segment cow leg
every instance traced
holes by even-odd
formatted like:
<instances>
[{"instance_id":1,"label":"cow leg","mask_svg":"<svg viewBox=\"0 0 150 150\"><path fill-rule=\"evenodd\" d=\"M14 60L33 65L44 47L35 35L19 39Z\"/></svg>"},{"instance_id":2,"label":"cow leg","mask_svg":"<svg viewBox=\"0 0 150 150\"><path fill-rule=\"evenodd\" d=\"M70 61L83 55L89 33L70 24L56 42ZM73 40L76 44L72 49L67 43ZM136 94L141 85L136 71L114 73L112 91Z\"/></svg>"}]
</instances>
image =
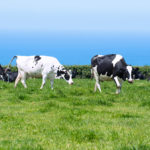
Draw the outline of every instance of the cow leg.
<instances>
[{"instance_id":1,"label":"cow leg","mask_svg":"<svg viewBox=\"0 0 150 150\"><path fill-rule=\"evenodd\" d=\"M0 75L1 80L5 81L4 80L3 75Z\"/></svg>"},{"instance_id":2,"label":"cow leg","mask_svg":"<svg viewBox=\"0 0 150 150\"><path fill-rule=\"evenodd\" d=\"M101 88L98 80L98 82L97 82L96 80L95 87L95 93L97 88L98 88L99 92L101 92Z\"/></svg>"},{"instance_id":3,"label":"cow leg","mask_svg":"<svg viewBox=\"0 0 150 150\"><path fill-rule=\"evenodd\" d=\"M51 87L52 91L53 90L53 86L55 77L55 74L50 74L49 76Z\"/></svg>"},{"instance_id":4,"label":"cow leg","mask_svg":"<svg viewBox=\"0 0 150 150\"><path fill-rule=\"evenodd\" d=\"M94 93L95 91L96 93L97 87L98 89L101 93L101 89L99 81L96 81L94 89Z\"/></svg>"},{"instance_id":5,"label":"cow leg","mask_svg":"<svg viewBox=\"0 0 150 150\"><path fill-rule=\"evenodd\" d=\"M114 77L114 81L115 81L117 87L116 92L116 94L119 94L121 90L122 83L120 79L120 83L118 77Z\"/></svg>"},{"instance_id":6,"label":"cow leg","mask_svg":"<svg viewBox=\"0 0 150 150\"><path fill-rule=\"evenodd\" d=\"M54 80L50 79L52 80L50 80L51 86L52 91L53 89Z\"/></svg>"},{"instance_id":7,"label":"cow leg","mask_svg":"<svg viewBox=\"0 0 150 150\"><path fill-rule=\"evenodd\" d=\"M42 84L40 88L41 89L43 89L44 84L45 85L47 77L48 76L44 74L42 77Z\"/></svg>"},{"instance_id":8,"label":"cow leg","mask_svg":"<svg viewBox=\"0 0 150 150\"><path fill-rule=\"evenodd\" d=\"M26 79L26 74L24 72L21 76L21 83L23 84L24 88L27 88L26 81L25 83Z\"/></svg>"},{"instance_id":9,"label":"cow leg","mask_svg":"<svg viewBox=\"0 0 150 150\"><path fill-rule=\"evenodd\" d=\"M97 72L97 67L94 67L93 71L94 73L94 77L96 81L94 90L96 93L97 87L99 90L100 93L101 91L101 89L99 81L99 76Z\"/></svg>"},{"instance_id":10,"label":"cow leg","mask_svg":"<svg viewBox=\"0 0 150 150\"><path fill-rule=\"evenodd\" d=\"M118 81L119 79L120 85L120 89L119 94L121 91L123 80L119 78Z\"/></svg>"},{"instance_id":11,"label":"cow leg","mask_svg":"<svg viewBox=\"0 0 150 150\"><path fill-rule=\"evenodd\" d=\"M21 76L18 72L18 75L15 81L15 87L14 85L15 89L17 85L21 78Z\"/></svg>"}]
</instances>

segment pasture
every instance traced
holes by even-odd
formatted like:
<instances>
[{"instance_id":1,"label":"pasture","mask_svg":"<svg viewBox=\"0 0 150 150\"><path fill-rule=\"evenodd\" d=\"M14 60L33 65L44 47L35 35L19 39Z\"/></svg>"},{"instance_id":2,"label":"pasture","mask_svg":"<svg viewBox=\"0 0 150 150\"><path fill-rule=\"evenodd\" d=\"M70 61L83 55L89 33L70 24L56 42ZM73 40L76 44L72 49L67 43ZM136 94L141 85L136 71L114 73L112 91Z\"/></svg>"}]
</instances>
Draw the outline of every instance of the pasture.
<instances>
[{"instance_id":1,"label":"pasture","mask_svg":"<svg viewBox=\"0 0 150 150\"><path fill-rule=\"evenodd\" d=\"M28 79L27 82L28 88L25 90L20 82L15 90L14 87L14 83L7 83L0 80L0 150L76 150L146 150L150 149L150 82L144 81L136 81L132 84L124 82L120 95L115 95L116 88L114 82L105 82L101 83L102 92L101 95L98 91L95 93L93 92L95 81L88 79L74 79L74 85L69 85L63 80L54 80L54 90L50 90L50 84L48 81L42 90L39 89L41 85L41 79Z\"/></svg>"}]
</instances>

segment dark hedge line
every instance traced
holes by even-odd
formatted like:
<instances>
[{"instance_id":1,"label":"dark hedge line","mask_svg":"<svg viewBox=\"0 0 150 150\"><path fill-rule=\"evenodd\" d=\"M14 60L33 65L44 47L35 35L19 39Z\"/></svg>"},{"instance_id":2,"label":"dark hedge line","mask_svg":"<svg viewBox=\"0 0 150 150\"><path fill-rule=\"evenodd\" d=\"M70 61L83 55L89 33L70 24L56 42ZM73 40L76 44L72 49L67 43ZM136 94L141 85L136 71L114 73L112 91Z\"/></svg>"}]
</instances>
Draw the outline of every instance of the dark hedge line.
<instances>
[{"instance_id":1,"label":"dark hedge line","mask_svg":"<svg viewBox=\"0 0 150 150\"><path fill-rule=\"evenodd\" d=\"M91 66L89 65L72 65L68 66L68 65L64 67L67 68L65 69L72 70L72 72L76 74L76 78L91 78ZM144 74L146 78L149 78L150 76L150 66L142 66L138 67L140 71ZM11 66L11 70L14 72L15 71L17 71L17 67L15 66ZM4 67L6 67L5 65Z\"/></svg>"},{"instance_id":2,"label":"dark hedge line","mask_svg":"<svg viewBox=\"0 0 150 150\"><path fill-rule=\"evenodd\" d=\"M76 78L90 78L91 76L91 66L89 65L74 65L72 66L65 66L66 69L68 69L72 70L72 73L75 74L76 74Z\"/></svg>"},{"instance_id":3,"label":"dark hedge line","mask_svg":"<svg viewBox=\"0 0 150 150\"><path fill-rule=\"evenodd\" d=\"M70 69L74 72L75 71L77 75L76 78L91 78L91 66L89 65L75 65L73 66L66 66L67 69ZM150 76L150 66L135 66L134 68L138 67L140 72L142 72L146 78L149 78Z\"/></svg>"}]
</instances>

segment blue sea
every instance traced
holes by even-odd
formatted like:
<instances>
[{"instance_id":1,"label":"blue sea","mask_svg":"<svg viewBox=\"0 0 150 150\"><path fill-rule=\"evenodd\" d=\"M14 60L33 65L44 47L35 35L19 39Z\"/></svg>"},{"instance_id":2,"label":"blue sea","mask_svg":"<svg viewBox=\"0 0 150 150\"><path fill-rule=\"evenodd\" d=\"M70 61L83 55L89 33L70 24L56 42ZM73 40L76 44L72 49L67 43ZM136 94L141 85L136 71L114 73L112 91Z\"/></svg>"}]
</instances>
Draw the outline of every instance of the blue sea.
<instances>
[{"instance_id":1,"label":"blue sea","mask_svg":"<svg viewBox=\"0 0 150 150\"><path fill-rule=\"evenodd\" d=\"M7 65L11 59L15 55L27 55L25 56L34 55L43 55L54 56L59 60L61 64L68 65L86 65L90 64L90 60L94 55L99 54L103 55L106 54L113 54L115 53L123 55L127 63L135 66L139 66L150 65L150 34L146 33L128 32L113 32L91 31L51 31L45 32L31 31L24 32L26 31L1 31L0 34L0 64ZM15 60L12 64L15 65Z\"/></svg>"}]
</instances>

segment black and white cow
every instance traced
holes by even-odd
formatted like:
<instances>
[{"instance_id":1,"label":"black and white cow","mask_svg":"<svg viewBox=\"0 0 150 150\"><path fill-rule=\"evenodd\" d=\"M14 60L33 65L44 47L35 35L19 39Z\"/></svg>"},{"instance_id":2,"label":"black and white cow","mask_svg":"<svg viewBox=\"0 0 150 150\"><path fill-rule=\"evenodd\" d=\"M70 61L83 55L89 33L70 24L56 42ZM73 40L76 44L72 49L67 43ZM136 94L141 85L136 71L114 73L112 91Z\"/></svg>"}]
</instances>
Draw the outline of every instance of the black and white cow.
<instances>
[{"instance_id":1,"label":"black and white cow","mask_svg":"<svg viewBox=\"0 0 150 150\"><path fill-rule=\"evenodd\" d=\"M6 82L14 82L17 77L18 73L19 72L13 72L9 69L7 67L7 69L2 67L0 64L0 80L2 80Z\"/></svg>"},{"instance_id":2,"label":"black and white cow","mask_svg":"<svg viewBox=\"0 0 150 150\"><path fill-rule=\"evenodd\" d=\"M132 66L127 65L124 59L121 55L115 54L112 54L108 55L97 55L93 57L92 57L91 61L91 65L92 69L91 70L93 74L96 81L95 86L95 92L97 88L98 88L101 93L101 88L99 82L100 81L112 80L112 78L115 82L117 87L116 94L119 94L121 90L122 83L124 80L128 80L129 83L133 83L132 72Z\"/></svg>"},{"instance_id":3,"label":"black and white cow","mask_svg":"<svg viewBox=\"0 0 150 150\"><path fill-rule=\"evenodd\" d=\"M3 67L0 65L0 80L7 81L7 76Z\"/></svg>"},{"instance_id":4,"label":"black and white cow","mask_svg":"<svg viewBox=\"0 0 150 150\"><path fill-rule=\"evenodd\" d=\"M145 79L145 75L140 71L138 67L134 68L133 69L133 78L136 80L144 80Z\"/></svg>"},{"instance_id":5,"label":"black and white cow","mask_svg":"<svg viewBox=\"0 0 150 150\"><path fill-rule=\"evenodd\" d=\"M9 69L6 68L5 71L7 78L7 80L5 81L10 82L14 82L16 79L18 75L18 72L14 71L16 72L13 72Z\"/></svg>"},{"instance_id":6,"label":"black and white cow","mask_svg":"<svg viewBox=\"0 0 150 150\"><path fill-rule=\"evenodd\" d=\"M53 89L53 85L55 77L55 76L59 77L60 76L64 79L70 84L74 84L73 83L71 72L67 71L59 62L56 58L47 56L14 56L11 61L9 65L10 65L14 58L16 58L16 60L18 71L18 75L15 82L15 88L20 80L21 80L21 82L26 89L27 87L26 82L26 78L29 77L38 77L42 76L42 84L40 88L41 89L42 89L45 83L47 78L50 79L51 84L51 88Z\"/></svg>"}]
</instances>

